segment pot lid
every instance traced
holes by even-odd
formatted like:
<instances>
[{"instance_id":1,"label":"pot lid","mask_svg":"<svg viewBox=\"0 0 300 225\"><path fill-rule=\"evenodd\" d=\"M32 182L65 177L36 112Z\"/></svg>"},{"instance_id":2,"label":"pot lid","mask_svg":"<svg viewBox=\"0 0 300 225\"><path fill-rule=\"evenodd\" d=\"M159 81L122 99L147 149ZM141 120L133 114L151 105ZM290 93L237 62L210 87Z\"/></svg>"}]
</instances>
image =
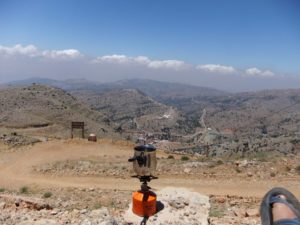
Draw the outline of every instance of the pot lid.
<instances>
[{"instance_id":1,"label":"pot lid","mask_svg":"<svg viewBox=\"0 0 300 225\"><path fill-rule=\"evenodd\" d=\"M134 150L139 151L148 151L149 152L154 151L157 149L152 145L149 144L145 145L140 145L135 147Z\"/></svg>"}]
</instances>

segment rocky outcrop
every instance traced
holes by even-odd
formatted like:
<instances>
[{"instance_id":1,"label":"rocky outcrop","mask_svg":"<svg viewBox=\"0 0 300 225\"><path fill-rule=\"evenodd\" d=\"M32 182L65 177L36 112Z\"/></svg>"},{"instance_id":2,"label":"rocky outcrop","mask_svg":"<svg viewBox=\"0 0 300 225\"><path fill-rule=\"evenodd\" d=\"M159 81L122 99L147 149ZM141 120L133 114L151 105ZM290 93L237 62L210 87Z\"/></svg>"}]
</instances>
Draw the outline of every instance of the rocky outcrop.
<instances>
[{"instance_id":1,"label":"rocky outcrop","mask_svg":"<svg viewBox=\"0 0 300 225\"><path fill-rule=\"evenodd\" d=\"M17 224L22 225L49 225L56 224L85 225L126 225L130 224L132 225L139 224L143 218L137 216L132 213L131 206L128 209L124 214L112 214L107 208L103 207L96 209L78 209L68 210L64 208L53 208L42 199L7 195L0 195L0 208L1 212L0 217L0 224L11 225ZM150 217L147 224L158 225L164 224L165 225L183 225L187 224L194 225L208 225L208 218L210 206L208 197L195 192L192 192L185 189L171 188L166 188L157 192L157 196L161 210L155 215Z\"/></svg>"},{"instance_id":2,"label":"rocky outcrop","mask_svg":"<svg viewBox=\"0 0 300 225\"><path fill-rule=\"evenodd\" d=\"M167 225L184 225L188 224L193 225L208 225L208 220L209 210L210 206L208 197L195 192L192 192L186 189L174 188L166 188L157 192L157 200L163 205L163 209L153 216L148 219L149 224L158 225L162 224ZM127 224L139 224L143 218L137 216L133 214L131 208L132 206L130 205L124 216L124 219Z\"/></svg>"}]
</instances>

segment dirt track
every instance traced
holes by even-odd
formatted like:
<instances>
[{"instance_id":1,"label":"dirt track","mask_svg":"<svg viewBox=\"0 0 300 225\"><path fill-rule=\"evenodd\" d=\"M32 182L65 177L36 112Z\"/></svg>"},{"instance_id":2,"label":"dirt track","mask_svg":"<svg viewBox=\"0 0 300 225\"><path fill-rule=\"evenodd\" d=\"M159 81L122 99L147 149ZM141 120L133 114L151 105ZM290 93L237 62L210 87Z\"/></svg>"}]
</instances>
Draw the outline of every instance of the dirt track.
<instances>
[{"instance_id":1,"label":"dirt track","mask_svg":"<svg viewBox=\"0 0 300 225\"><path fill-rule=\"evenodd\" d=\"M96 187L104 189L131 190L136 190L140 183L135 179L128 177L128 179L100 176L94 177L56 176L36 174L32 172L32 167L38 165L57 161L81 159L87 157L100 157L111 162L126 161L132 154L132 148L128 146L124 146L110 143L90 143L78 140L71 141L51 141L37 144L24 150L19 150L11 152L0 152L0 187L16 189L24 185L29 185L43 187ZM300 181L295 179L255 181L256 180L241 180L234 177L230 178L230 173L228 176L217 180L212 178L203 180L201 179L190 177L186 179L182 176L160 176L160 178L151 182L151 186L158 189L168 186L184 187L206 194L231 195L246 196L261 197L266 191L275 186L283 186L294 192L300 198ZM159 156L165 153L158 153Z\"/></svg>"}]
</instances>

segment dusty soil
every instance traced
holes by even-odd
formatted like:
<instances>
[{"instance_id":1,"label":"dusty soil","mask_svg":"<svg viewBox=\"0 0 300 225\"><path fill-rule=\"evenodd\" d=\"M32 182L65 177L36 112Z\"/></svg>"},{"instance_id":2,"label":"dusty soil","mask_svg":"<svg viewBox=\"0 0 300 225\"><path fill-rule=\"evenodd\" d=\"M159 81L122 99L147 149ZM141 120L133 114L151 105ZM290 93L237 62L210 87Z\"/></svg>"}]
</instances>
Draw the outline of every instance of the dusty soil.
<instances>
[{"instance_id":1,"label":"dusty soil","mask_svg":"<svg viewBox=\"0 0 300 225\"><path fill-rule=\"evenodd\" d=\"M0 181L0 186L11 189L17 189L21 186L28 185L36 185L42 187L72 187L112 189L125 190L135 190L139 185L139 181L130 177L123 176L120 178L114 175L110 176L104 172L92 175L73 175L38 173L33 168L61 161L96 159L105 163L109 162L111 166L116 167L120 165L119 170L130 170L131 166L126 160L133 154L131 143L121 142L102 141L95 143L88 142L83 140L57 140L37 144L13 151L7 152L0 152L0 175L2 179ZM260 197L270 188L276 186L282 186L287 188L294 192L297 196L300 196L300 182L298 174L289 175L289 174L267 178L263 175L257 176L259 167L251 175L249 171L245 170L246 175L243 173L237 173L232 170L233 165L229 166L226 164L216 166L210 164L202 170L202 173L192 173L192 169L186 173L172 170L167 171L162 171L159 175L159 179L151 182L152 186L158 189L168 186L183 187L206 194L248 196ZM158 150L158 157L163 160L157 160L160 168L168 156L168 155ZM176 168L176 163L181 166L183 162L175 157L173 164L175 163L171 168ZM270 173L275 168L270 168L262 167L265 173ZM287 161L285 158L283 162L278 162L273 165L280 165ZM201 163L192 167L201 167ZM218 177L216 171L222 172Z\"/></svg>"},{"instance_id":2,"label":"dusty soil","mask_svg":"<svg viewBox=\"0 0 300 225\"><path fill-rule=\"evenodd\" d=\"M3 145L0 146L0 189L2 193L5 188L6 194L18 194L41 198L45 192L51 192L53 196L46 199L53 207L62 207L67 210L80 209L96 209L104 206L112 209L112 213L119 213L126 209L130 201L132 191L139 189L140 184L138 180L130 177L132 173L131 164L126 161L133 153L133 143L122 141L101 140L96 143L78 139L73 140L59 140L47 141L17 148L7 148ZM157 174L160 179L151 181L150 186L157 190L167 187L183 187L204 194L209 195L212 207L210 216L211 224L226 224L226 217L230 222L234 217L237 224L243 224L240 219L247 209L257 210L262 196L272 187L279 186L287 188L300 198L300 176L297 170L299 158L295 157L275 158L265 161L261 159L243 160L228 160L195 158L190 156L189 159L182 160L182 155L174 155L158 150L157 154L158 160ZM25 186L30 190L22 193L21 188ZM254 224L259 222L259 217L254 217ZM248 218L244 224L249 224Z\"/></svg>"}]
</instances>

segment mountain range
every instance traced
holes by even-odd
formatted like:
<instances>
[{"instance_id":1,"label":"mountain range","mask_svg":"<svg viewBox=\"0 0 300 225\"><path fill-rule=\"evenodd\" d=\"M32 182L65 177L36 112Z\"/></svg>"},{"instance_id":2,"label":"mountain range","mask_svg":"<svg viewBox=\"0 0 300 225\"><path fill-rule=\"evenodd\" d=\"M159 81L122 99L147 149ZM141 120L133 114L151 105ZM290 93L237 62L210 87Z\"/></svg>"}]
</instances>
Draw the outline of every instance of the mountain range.
<instances>
[{"instance_id":1,"label":"mountain range","mask_svg":"<svg viewBox=\"0 0 300 225\"><path fill-rule=\"evenodd\" d=\"M1 113L2 117L0 125L23 124L12 118L26 118L30 111L33 116L30 123L38 119L43 118L39 123L62 124L65 119L65 127L71 119L80 118L85 121L85 115L90 115L91 121L106 130L108 134L120 135L127 138L132 138L134 133L150 133L157 139L193 143L193 146L212 144L216 154L228 151L244 151L242 146L247 143L247 148L254 152L263 151L276 151L287 152L298 151L300 140L300 89L280 90L268 90L256 92L231 93L209 88L180 84L137 79L119 81L111 83L99 83L86 80L70 80L60 81L48 79L32 79L8 83L9 88L1 90L1 95L3 100L3 90L19 93L18 97L14 95L9 97L11 101L9 110L20 111L17 115L6 113ZM49 101L59 105L45 105L45 101L37 100L44 110L34 113L38 109L28 110L28 105L35 105L33 97L28 92L33 92L32 87L39 90L34 92L35 98L42 98L43 89L48 90L46 95ZM68 115L72 115L71 111L75 113L82 112L81 117L77 116L73 118L68 117L61 120L53 119ZM260 146L261 142L267 143L265 147ZM72 108L73 105L80 106L79 109ZM57 92L53 97L50 90ZM55 95L62 96L55 100ZM26 85L31 85L29 91ZM23 101L21 96L27 96ZM13 103L18 105L12 108ZM93 129L99 131L98 127Z\"/></svg>"}]
</instances>

